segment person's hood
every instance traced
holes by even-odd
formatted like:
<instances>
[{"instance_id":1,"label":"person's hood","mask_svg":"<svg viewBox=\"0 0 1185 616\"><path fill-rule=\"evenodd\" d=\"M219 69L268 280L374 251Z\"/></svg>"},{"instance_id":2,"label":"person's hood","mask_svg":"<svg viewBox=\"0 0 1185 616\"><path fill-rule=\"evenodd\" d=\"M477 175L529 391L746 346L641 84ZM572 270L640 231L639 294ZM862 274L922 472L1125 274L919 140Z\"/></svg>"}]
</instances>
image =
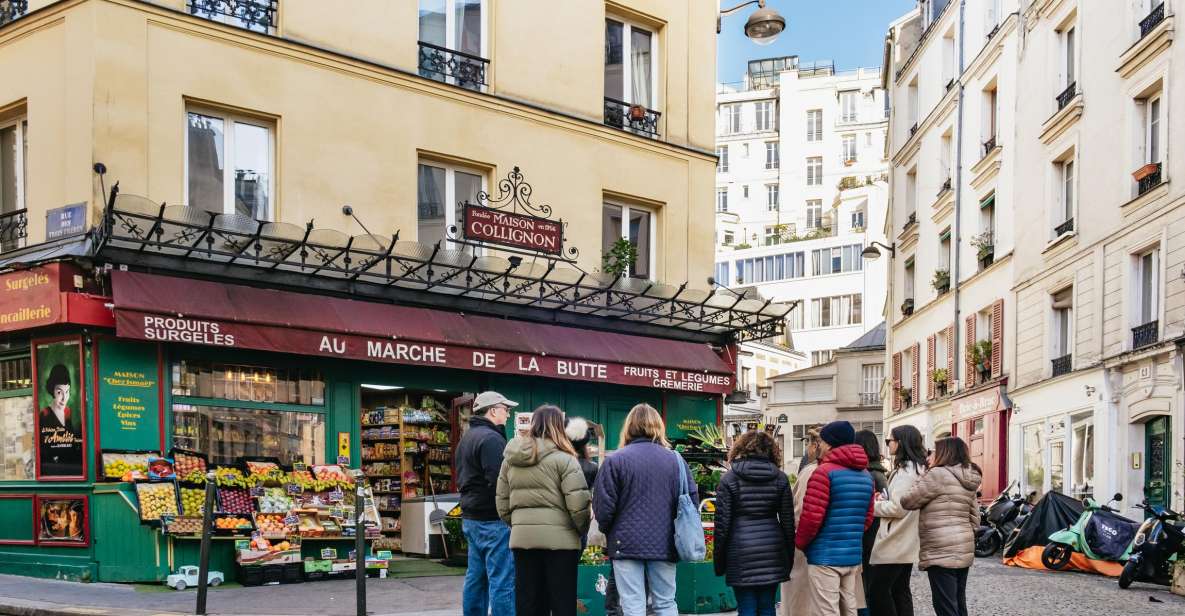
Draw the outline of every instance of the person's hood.
<instances>
[{"instance_id":1,"label":"person's hood","mask_svg":"<svg viewBox=\"0 0 1185 616\"><path fill-rule=\"evenodd\" d=\"M527 467L535 465L551 452L558 450L552 441L540 438L517 437L509 441L504 451L504 459L509 465L520 467Z\"/></svg>"},{"instance_id":2,"label":"person's hood","mask_svg":"<svg viewBox=\"0 0 1185 616\"><path fill-rule=\"evenodd\" d=\"M882 460L877 460L869 463L867 468L871 471L878 471L885 474L888 474L888 469L884 464Z\"/></svg>"},{"instance_id":3,"label":"person's hood","mask_svg":"<svg viewBox=\"0 0 1185 616\"><path fill-rule=\"evenodd\" d=\"M823 458L823 463L834 463L855 470L865 470L868 466L868 460L867 455L862 446L855 444L850 444L831 449Z\"/></svg>"},{"instance_id":4,"label":"person's hood","mask_svg":"<svg viewBox=\"0 0 1185 616\"><path fill-rule=\"evenodd\" d=\"M746 481L757 482L768 482L774 480L782 471L774 464L768 460L759 458L743 458L734 461L731 466L731 470L737 475Z\"/></svg>"},{"instance_id":5,"label":"person's hood","mask_svg":"<svg viewBox=\"0 0 1185 616\"><path fill-rule=\"evenodd\" d=\"M977 491L982 481L982 477L980 472L971 467L953 466L947 466L942 468L944 468L952 473L958 480L963 488L973 492Z\"/></svg>"}]
</instances>

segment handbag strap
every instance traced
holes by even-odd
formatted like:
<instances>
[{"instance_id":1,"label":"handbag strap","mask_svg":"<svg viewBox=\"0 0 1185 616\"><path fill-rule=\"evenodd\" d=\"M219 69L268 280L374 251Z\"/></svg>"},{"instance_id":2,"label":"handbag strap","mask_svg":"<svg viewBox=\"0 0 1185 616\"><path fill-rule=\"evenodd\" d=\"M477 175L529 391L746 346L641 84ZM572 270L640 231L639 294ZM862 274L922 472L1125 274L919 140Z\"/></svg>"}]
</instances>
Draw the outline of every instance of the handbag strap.
<instances>
[{"instance_id":1,"label":"handbag strap","mask_svg":"<svg viewBox=\"0 0 1185 616\"><path fill-rule=\"evenodd\" d=\"M686 469L682 458L678 452L672 450L673 455L675 456L679 472L679 496L689 495L686 483Z\"/></svg>"}]
</instances>

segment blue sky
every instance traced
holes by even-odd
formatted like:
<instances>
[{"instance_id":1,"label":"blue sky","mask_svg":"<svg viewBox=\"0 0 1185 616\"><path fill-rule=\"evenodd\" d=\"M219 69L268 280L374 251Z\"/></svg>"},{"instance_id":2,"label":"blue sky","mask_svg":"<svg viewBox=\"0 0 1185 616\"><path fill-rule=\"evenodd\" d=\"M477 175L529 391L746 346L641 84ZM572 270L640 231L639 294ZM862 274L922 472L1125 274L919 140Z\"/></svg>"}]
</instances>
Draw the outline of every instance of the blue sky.
<instances>
[{"instance_id":1,"label":"blue sky","mask_svg":"<svg viewBox=\"0 0 1185 616\"><path fill-rule=\"evenodd\" d=\"M746 69L746 62L751 59L789 55L798 55L804 64L819 60L833 60L838 70L880 66L883 54L883 40L889 23L915 6L914 0L767 0L767 6L776 10L787 19L787 27L772 45L758 46L744 36L744 24L757 5L750 6L733 15L724 18L718 44L718 82L741 82ZM739 4L741 0L722 0L721 4L727 8Z\"/></svg>"}]
</instances>

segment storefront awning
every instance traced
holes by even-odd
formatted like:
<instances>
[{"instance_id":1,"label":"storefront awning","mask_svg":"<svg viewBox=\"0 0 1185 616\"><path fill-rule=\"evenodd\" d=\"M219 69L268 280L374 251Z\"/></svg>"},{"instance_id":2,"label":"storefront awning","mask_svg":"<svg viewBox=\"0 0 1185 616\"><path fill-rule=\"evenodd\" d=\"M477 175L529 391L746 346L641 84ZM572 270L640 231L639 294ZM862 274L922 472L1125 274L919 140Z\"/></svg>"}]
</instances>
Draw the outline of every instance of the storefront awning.
<instances>
[{"instance_id":1,"label":"storefront awning","mask_svg":"<svg viewBox=\"0 0 1185 616\"><path fill-rule=\"evenodd\" d=\"M706 344L597 331L430 309L377 303L117 270L112 275L117 335L128 338L280 352L286 353L610 383L719 394L733 391L733 368Z\"/></svg>"}]
</instances>

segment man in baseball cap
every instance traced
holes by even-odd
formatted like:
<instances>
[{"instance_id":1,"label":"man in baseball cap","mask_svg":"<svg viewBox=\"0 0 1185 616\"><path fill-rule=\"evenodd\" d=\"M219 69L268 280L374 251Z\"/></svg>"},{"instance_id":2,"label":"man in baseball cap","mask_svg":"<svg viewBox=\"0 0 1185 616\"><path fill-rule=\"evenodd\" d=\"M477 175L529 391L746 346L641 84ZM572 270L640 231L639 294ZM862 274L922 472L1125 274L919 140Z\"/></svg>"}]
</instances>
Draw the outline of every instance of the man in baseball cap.
<instances>
[{"instance_id":1,"label":"man in baseball cap","mask_svg":"<svg viewBox=\"0 0 1185 616\"><path fill-rule=\"evenodd\" d=\"M495 503L496 486L506 444L505 427L511 409L519 405L497 392L485 391L475 397L468 430L458 444L455 463L460 494L463 533L468 543L468 565L463 593L463 611L466 616L491 613L495 616L512 616L515 612L514 584L515 574L513 557L509 545L510 528L499 518Z\"/></svg>"}]
</instances>

